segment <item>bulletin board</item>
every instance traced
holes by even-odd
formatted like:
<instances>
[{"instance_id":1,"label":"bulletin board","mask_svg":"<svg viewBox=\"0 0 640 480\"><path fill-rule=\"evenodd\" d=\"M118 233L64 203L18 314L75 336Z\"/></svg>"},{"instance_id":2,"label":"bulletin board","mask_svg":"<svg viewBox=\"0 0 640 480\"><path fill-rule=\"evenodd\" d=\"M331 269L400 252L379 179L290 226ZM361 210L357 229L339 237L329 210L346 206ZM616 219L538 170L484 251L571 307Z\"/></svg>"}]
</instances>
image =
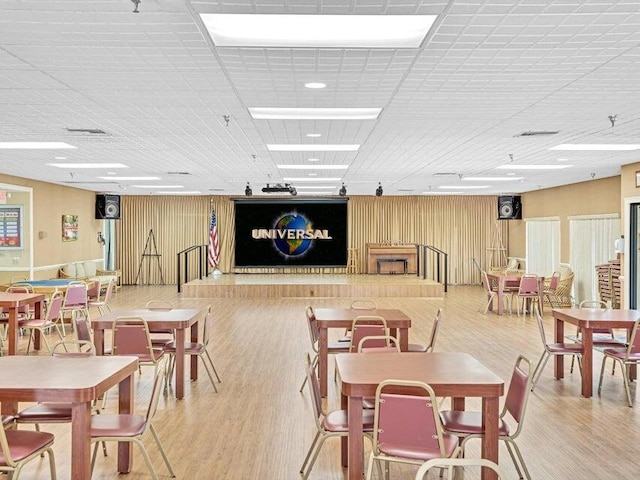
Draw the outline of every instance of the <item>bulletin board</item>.
<instances>
[{"instance_id":1,"label":"bulletin board","mask_svg":"<svg viewBox=\"0 0 640 480\"><path fill-rule=\"evenodd\" d=\"M24 249L23 224L23 206L19 205L0 205L0 250Z\"/></svg>"}]
</instances>

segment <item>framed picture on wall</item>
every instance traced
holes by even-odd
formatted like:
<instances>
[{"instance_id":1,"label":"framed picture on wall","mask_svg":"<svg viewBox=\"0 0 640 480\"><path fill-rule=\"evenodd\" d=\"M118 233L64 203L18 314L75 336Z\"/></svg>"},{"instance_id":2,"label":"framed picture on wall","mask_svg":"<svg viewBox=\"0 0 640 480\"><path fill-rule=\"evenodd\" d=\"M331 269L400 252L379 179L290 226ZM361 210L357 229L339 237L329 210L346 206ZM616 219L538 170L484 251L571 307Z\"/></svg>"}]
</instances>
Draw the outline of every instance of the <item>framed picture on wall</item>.
<instances>
[{"instance_id":1,"label":"framed picture on wall","mask_svg":"<svg viewBox=\"0 0 640 480\"><path fill-rule=\"evenodd\" d=\"M0 205L0 250L19 249L24 249L23 226L23 206L19 205Z\"/></svg>"},{"instance_id":2,"label":"framed picture on wall","mask_svg":"<svg viewBox=\"0 0 640 480\"><path fill-rule=\"evenodd\" d=\"M78 237L78 215L62 215L62 241L67 242L76 241Z\"/></svg>"}]
</instances>

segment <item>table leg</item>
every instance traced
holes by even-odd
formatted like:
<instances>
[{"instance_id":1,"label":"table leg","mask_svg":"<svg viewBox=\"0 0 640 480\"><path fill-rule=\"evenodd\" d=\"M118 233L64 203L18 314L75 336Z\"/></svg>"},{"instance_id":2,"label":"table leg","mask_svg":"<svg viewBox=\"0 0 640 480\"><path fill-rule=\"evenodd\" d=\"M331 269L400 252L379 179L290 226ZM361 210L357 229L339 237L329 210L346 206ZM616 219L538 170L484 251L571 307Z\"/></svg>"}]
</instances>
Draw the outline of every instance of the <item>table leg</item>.
<instances>
[{"instance_id":1,"label":"table leg","mask_svg":"<svg viewBox=\"0 0 640 480\"><path fill-rule=\"evenodd\" d=\"M592 357L593 347L593 330L590 328L582 328L582 335L583 350L582 359L582 395L587 398L592 396L593 384L593 361Z\"/></svg>"},{"instance_id":2,"label":"table leg","mask_svg":"<svg viewBox=\"0 0 640 480\"><path fill-rule=\"evenodd\" d=\"M185 377L184 373L185 367L185 354L184 350L185 344L185 329L176 329L176 350L175 354L176 368L176 375L175 379L176 383L176 398L181 400L184 396L184 389Z\"/></svg>"},{"instance_id":3,"label":"table leg","mask_svg":"<svg viewBox=\"0 0 640 480\"><path fill-rule=\"evenodd\" d=\"M320 386L321 396L326 398L327 394L327 376L328 362L328 330L325 328L319 328L319 359L318 370Z\"/></svg>"},{"instance_id":4,"label":"table leg","mask_svg":"<svg viewBox=\"0 0 640 480\"><path fill-rule=\"evenodd\" d=\"M356 397L350 396L348 399L348 424L349 428L348 439L348 480L362 480L364 471L363 458L363 431L362 426L363 416L362 397Z\"/></svg>"},{"instance_id":5,"label":"table leg","mask_svg":"<svg viewBox=\"0 0 640 480\"><path fill-rule=\"evenodd\" d=\"M498 315L503 315L504 313L504 295L505 279L501 276L498 282L498 294L497 298L498 306Z\"/></svg>"},{"instance_id":6,"label":"table leg","mask_svg":"<svg viewBox=\"0 0 640 480\"><path fill-rule=\"evenodd\" d=\"M72 402L71 449L71 480L84 480L90 478L91 474L90 468L91 450L90 434L91 416L91 409L90 402Z\"/></svg>"},{"instance_id":7,"label":"table leg","mask_svg":"<svg viewBox=\"0 0 640 480\"><path fill-rule=\"evenodd\" d=\"M564 355L554 355L554 375L556 379L562 379L564 376ZM564 321L563 321L555 317L555 325L554 329L555 335L555 343L564 343Z\"/></svg>"},{"instance_id":8,"label":"table leg","mask_svg":"<svg viewBox=\"0 0 640 480\"><path fill-rule=\"evenodd\" d=\"M35 319L38 320L42 319L42 314L43 310L42 309L43 307L42 302L39 301L34 303L34 311ZM34 350L41 350L41 337L40 330L34 330Z\"/></svg>"},{"instance_id":9,"label":"table leg","mask_svg":"<svg viewBox=\"0 0 640 480\"><path fill-rule=\"evenodd\" d=\"M119 399L118 412L123 414L134 413L134 389L133 374L119 382ZM128 473L131 471L133 459L132 450L133 445L132 442L118 442L118 472L123 473ZM87 476L86 478L91 478Z\"/></svg>"},{"instance_id":10,"label":"table leg","mask_svg":"<svg viewBox=\"0 0 640 480\"><path fill-rule=\"evenodd\" d=\"M401 328L399 329L400 335L400 347L401 351L405 352L408 351L408 328Z\"/></svg>"},{"instance_id":11,"label":"table leg","mask_svg":"<svg viewBox=\"0 0 640 480\"><path fill-rule=\"evenodd\" d=\"M191 355L190 358L191 362L190 369L190 379L193 381L197 380L198 376L198 359L197 355ZM198 328L199 322L195 322L191 327L191 343L198 343Z\"/></svg>"},{"instance_id":12,"label":"table leg","mask_svg":"<svg viewBox=\"0 0 640 480\"><path fill-rule=\"evenodd\" d=\"M340 437L341 443L341 463L342 467L348 467L348 437ZM341 410L348 410L348 397L341 393Z\"/></svg>"},{"instance_id":13,"label":"table leg","mask_svg":"<svg viewBox=\"0 0 640 480\"><path fill-rule=\"evenodd\" d=\"M8 326L7 324L8 332L7 331L8 339L8 355L16 355L17 353L18 338L17 317L17 308L10 307L8 315Z\"/></svg>"},{"instance_id":14,"label":"table leg","mask_svg":"<svg viewBox=\"0 0 640 480\"><path fill-rule=\"evenodd\" d=\"M103 355L104 353L104 330L102 329L94 329L94 337L93 337L95 349L96 349L96 355Z\"/></svg>"},{"instance_id":15,"label":"table leg","mask_svg":"<svg viewBox=\"0 0 640 480\"><path fill-rule=\"evenodd\" d=\"M498 463L498 448L499 438L498 434L499 412L499 401L498 397L483 397L482 401L483 421L483 425L484 435L482 439L482 458ZM481 476L482 480L497 480L497 475L494 471L483 467Z\"/></svg>"}]
</instances>

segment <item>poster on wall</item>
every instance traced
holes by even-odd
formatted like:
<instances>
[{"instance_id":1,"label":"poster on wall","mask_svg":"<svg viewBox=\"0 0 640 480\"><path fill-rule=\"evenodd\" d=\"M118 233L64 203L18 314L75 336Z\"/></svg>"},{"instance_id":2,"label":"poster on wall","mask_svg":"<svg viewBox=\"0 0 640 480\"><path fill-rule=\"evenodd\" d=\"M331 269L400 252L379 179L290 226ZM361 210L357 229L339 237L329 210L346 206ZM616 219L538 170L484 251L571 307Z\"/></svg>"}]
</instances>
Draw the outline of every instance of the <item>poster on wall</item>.
<instances>
[{"instance_id":1,"label":"poster on wall","mask_svg":"<svg viewBox=\"0 0 640 480\"><path fill-rule=\"evenodd\" d=\"M23 230L22 226L23 218L23 206L15 205L8 206L0 205L0 250L11 249L23 249Z\"/></svg>"},{"instance_id":2,"label":"poster on wall","mask_svg":"<svg viewBox=\"0 0 640 480\"><path fill-rule=\"evenodd\" d=\"M76 241L78 237L78 215L62 215L62 241L67 242Z\"/></svg>"}]
</instances>

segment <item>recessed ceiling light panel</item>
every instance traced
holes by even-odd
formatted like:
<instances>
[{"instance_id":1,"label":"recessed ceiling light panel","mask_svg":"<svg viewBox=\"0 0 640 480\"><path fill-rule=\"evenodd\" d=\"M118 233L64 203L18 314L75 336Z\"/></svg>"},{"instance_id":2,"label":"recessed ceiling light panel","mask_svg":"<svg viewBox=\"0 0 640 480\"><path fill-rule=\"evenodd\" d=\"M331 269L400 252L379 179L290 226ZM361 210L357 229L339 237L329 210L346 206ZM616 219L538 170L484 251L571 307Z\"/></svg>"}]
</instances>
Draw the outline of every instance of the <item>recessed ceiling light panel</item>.
<instances>
[{"instance_id":1,"label":"recessed ceiling light panel","mask_svg":"<svg viewBox=\"0 0 640 480\"><path fill-rule=\"evenodd\" d=\"M345 170L349 168L349 165L304 165L294 164L292 165L276 165L280 169L284 169L313 170Z\"/></svg>"},{"instance_id":2,"label":"recessed ceiling light panel","mask_svg":"<svg viewBox=\"0 0 640 480\"><path fill-rule=\"evenodd\" d=\"M199 14L202 20L216 46L240 47L321 48L415 48L419 47L435 20L436 15L327 15L259 14Z\"/></svg>"},{"instance_id":3,"label":"recessed ceiling light panel","mask_svg":"<svg viewBox=\"0 0 640 480\"><path fill-rule=\"evenodd\" d=\"M357 144L349 145L351 144L267 144L267 149L271 151L306 151L310 152L331 151L357 151L361 145Z\"/></svg>"},{"instance_id":4,"label":"recessed ceiling light panel","mask_svg":"<svg viewBox=\"0 0 640 480\"><path fill-rule=\"evenodd\" d=\"M511 177L463 177L462 180L465 181L482 181L486 182L501 181L511 181L520 180L524 178L522 177L515 177L509 176Z\"/></svg>"},{"instance_id":5,"label":"recessed ceiling light panel","mask_svg":"<svg viewBox=\"0 0 640 480\"><path fill-rule=\"evenodd\" d=\"M306 181L329 182L337 182L341 180L341 177L326 177L318 178L298 177L283 177L283 180L291 182Z\"/></svg>"},{"instance_id":6,"label":"recessed ceiling light panel","mask_svg":"<svg viewBox=\"0 0 640 480\"><path fill-rule=\"evenodd\" d=\"M59 168L74 169L96 169L119 168L129 168L128 166L120 163L48 163L47 165Z\"/></svg>"},{"instance_id":7,"label":"recessed ceiling light panel","mask_svg":"<svg viewBox=\"0 0 640 480\"><path fill-rule=\"evenodd\" d=\"M310 83L306 83L304 86L309 89L322 89L326 88L326 84L325 83L317 82L308 82Z\"/></svg>"},{"instance_id":8,"label":"recessed ceiling light panel","mask_svg":"<svg viewBox=\"0 0 640 480\"><path fill-rule=\"evenodd\" d=\"M450 189L454 190L461 189L480 189L489 188L489 186L487 185L459 185L457 186L440 186L437 188L442 189Z\"/></svg>"},{"instance_id":9,"label":"recessed ceiling light panel","mask_svg":"<svg viewBox=\"0 0 640 480\"><path fill-rule=\"evenodd\" d=\"M63 142L0 142L0 149L75 149L78 148Z\"/></svg>"},{"instance_id":10,"label":"recessed ceiling light panel","mask_svg":"<svg viewBox=\"0 0 640 480\"><path fill-rule=\"evenodd\" d=\"M124 176L118 177L111 176L107 177L97 177L101 179L112 180L134 180L138 181L143 180L151 180L155 181L157 180L161 180L161 178L159 177L148 176L148 177L141 176L141 177L132 176L126 177L128 176Z\"/></svg>"},{"instance_id":11,"label":"recessed ceiling light panel","mask_svg":"<svg viewBox=\"0 0 640 480\"><path fill-rule=\"evenodd\" d=\"M553 170L564 169L569 168L574 166L565 164L561 165L555 164L551 164L525 165L523 164L519 165L509 164L499 166L495 169L510 170Z\"/></svg>"},{"instance_id":12,"label":"recessed ceiling light panel","mask_svg":"<svg viewBox=\"0 0 640 480\"><path fill-rule=\"evenodd\" d=\"M263 120L373 120L377 119L382 109L373 107L357 108L291 108L269 107L249 107L248 110L252 118Z\"/></svg>"},{"instance_id":13,"label":"recessed ceiling light panel","mask_svg":"<svg viewBox=\"0 0 640 480\"><path fill-rule=\"evenodd\" d=\"M629 151L640 150L640 144L562 144L551 148L548 150L573 151Z\"/></svg>"}]
</instances>

